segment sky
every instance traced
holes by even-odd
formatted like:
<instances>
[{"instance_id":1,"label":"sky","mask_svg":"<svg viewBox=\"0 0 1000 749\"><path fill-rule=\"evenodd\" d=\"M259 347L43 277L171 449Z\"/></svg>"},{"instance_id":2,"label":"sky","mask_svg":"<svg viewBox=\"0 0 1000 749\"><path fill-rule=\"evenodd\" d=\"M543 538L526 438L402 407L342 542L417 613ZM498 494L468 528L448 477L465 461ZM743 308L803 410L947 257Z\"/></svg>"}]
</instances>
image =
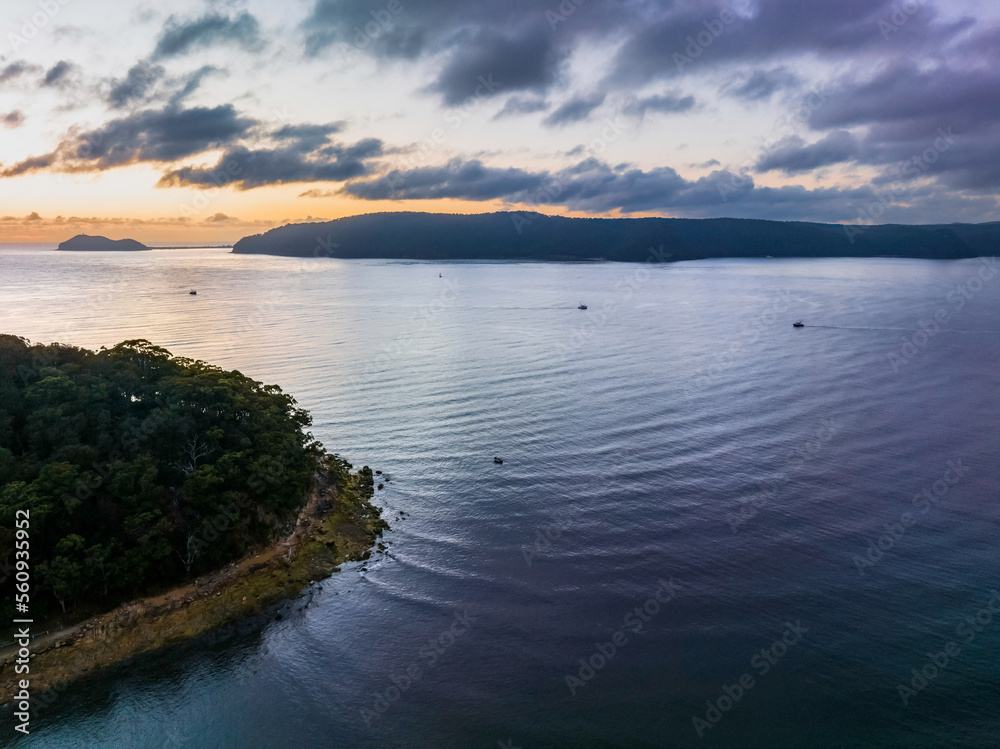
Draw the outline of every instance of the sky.
<instances>
[{"instance_id":1,"label":"sky","mask_svg":"<svg viewBox=\"0 0 1000 749\"><path fill-rule=\"evenodd\" d=\"M225 243L287 223L399 210L473 213L520 209L575 216L730 217L868 224L1000 221L1000 2L972 0L342 0L169 0L5 0L0 11L0 242L59 241L82 232L151 243Z\"/></svg>"}]
</instances>

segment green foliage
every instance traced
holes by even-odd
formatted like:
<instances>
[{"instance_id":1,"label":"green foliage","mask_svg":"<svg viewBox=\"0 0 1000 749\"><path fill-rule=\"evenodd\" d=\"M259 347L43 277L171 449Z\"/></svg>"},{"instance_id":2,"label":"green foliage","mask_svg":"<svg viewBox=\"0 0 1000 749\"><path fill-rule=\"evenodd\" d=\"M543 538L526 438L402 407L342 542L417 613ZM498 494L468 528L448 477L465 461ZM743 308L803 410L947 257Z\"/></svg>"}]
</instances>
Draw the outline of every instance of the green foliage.
<instances>
[{"instance_id":1,"label":"green foliage","mask_svg":"<svg viewBox=\"0 0 1000 749\"><path fill-rule=\"evenodd\" d=\"M0 561L13 560L15 512L29 510L34 607L46 600L59 603L64 611L83 604L107 606L221 566L271 539L288 524L305 499L320 459L342 468L340 459L327 456L306 430L311 418L279 389L198 361L172 357L169 352L144 340L131 340L97 352L59 345L33 345L18 337L0 335ZM0 584L3 601L13 601L13 577Z\"/></svg>"}]
</instances>

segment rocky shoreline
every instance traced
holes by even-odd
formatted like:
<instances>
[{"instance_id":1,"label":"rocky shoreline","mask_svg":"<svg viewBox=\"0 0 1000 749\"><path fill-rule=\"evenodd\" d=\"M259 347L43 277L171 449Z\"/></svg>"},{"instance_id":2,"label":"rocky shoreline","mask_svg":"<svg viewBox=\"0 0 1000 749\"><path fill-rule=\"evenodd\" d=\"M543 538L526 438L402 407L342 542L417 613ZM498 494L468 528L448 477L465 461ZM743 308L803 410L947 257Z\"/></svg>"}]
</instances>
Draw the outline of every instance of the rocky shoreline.
<instances>
[{"instance_id":1,"label":"rocky shoreline","mask_svg":"<svg viewBox=\"0 0 1000 749\"><path fill-rule=\"evenodd\" d=\"M52 704L70 683L148 652L180 643L251 617L265 615L277 605L296 596L338 569L342 563L367 559L373 547L386 548L378 539L389 526L371 501L373 494L373 474L366 466L339 485L333 474L318 472L310 499L300 513L293 531L267 548L168 592L134 601L65 629L36 639L32 644L30 684L33 712ZM0 703L8 704L16 693L15 650L0 658Z\"/></svg>"}]
</instances>

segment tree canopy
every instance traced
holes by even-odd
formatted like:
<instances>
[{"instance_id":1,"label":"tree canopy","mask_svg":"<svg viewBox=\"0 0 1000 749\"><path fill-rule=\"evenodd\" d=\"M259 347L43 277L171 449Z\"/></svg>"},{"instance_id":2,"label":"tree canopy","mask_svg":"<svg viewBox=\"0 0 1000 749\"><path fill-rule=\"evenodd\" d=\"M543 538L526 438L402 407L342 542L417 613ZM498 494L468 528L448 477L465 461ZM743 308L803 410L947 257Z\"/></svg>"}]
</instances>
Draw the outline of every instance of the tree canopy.
<instances>
[{"instance_id":1,"label":"tree canopy","mask_svg":"<svg viewBox=\"0 0 1000 749\"><path fill-rule=\"evenodd\" d=\"M0 334L0 562L4 562L2 591L5 608L12 605L15 514L20 510L29 510L33 613L44 601L65 611L82 604L109 605L224 565L288 529L307 496L323 449L306 430L312 419L282 389L202 362L177 357L145 340L130 340L97 352L58 344L34 345L19 337Z\"/></svg>"},{"instance_id":2,"label":"tree canopy","mask_svg":"<svg viewBox=\"0 0 1000 749\"><path fill-rule=\"evenodd\" d=\"M742 219L576 218L528 212L501 212L475 215L390 212L347 217L328 222L287 225L237 241L232 252L315 257L453 260L500 259L565 261L604 259L611 261L660 262L713 258L774 257L859 257L890 256L943 259L970 258L993 254L1000 235L1000 223L933 225L841 225Z\"/></svg>"}]
</instances>

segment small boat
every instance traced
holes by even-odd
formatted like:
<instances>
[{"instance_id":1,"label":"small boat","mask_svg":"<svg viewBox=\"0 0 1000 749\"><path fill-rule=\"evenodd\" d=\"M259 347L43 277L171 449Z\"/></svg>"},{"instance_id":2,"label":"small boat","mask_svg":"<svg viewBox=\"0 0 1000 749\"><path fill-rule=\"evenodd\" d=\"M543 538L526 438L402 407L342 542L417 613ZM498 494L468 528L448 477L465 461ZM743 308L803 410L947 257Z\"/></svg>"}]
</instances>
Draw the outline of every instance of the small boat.
<instances>
[{"instance_id":1,"label":"small boat","mask_svg":"<svg viewBox=\"0 0 1000 749\"><path fill-rule=\"evenodd\" d=\"M439 278L442 278L443 277L441 273L439 273Z\"/></svg>"},{"instance_id":2,"label":"small boat","mask_svg":"<svg viewBox=\"0 0 1000 749\"><path fill-rule=\"evenodd\" d=\"M188 293L191 295L197 295L197 291L196 290L192 290Z\"/></svg>"},{"instance_id":3,"label":"small boat","mask_svg":"<svg viewBox=\"0 0 1000 749\"><path fill-rule=\"evenodd\" d=\"M588 308L586 304L581 303L577 308L577 309L582 310L587 310Z\"/></svg>"},{"instance_id":4,"label":"small boat","mask_svg":"<svg viewBox=\"0 0 1000 749\"><path fill-rule=\"evenodd\" d=\"M503 459L499 457L494 457L493 461L495 465L496 464L501 465L503 464Z\"/></svg>"},{"instance_id":5,"label":"small boat","mask_svg":"<svg viewBox=\"0 0 1000 749\"><path fill-rule=\"evenodd\" d=\"M802 321L798 321L793 323L793 327L798 328L804 327L804 323Z\"/></svg>"}]
</instances>

